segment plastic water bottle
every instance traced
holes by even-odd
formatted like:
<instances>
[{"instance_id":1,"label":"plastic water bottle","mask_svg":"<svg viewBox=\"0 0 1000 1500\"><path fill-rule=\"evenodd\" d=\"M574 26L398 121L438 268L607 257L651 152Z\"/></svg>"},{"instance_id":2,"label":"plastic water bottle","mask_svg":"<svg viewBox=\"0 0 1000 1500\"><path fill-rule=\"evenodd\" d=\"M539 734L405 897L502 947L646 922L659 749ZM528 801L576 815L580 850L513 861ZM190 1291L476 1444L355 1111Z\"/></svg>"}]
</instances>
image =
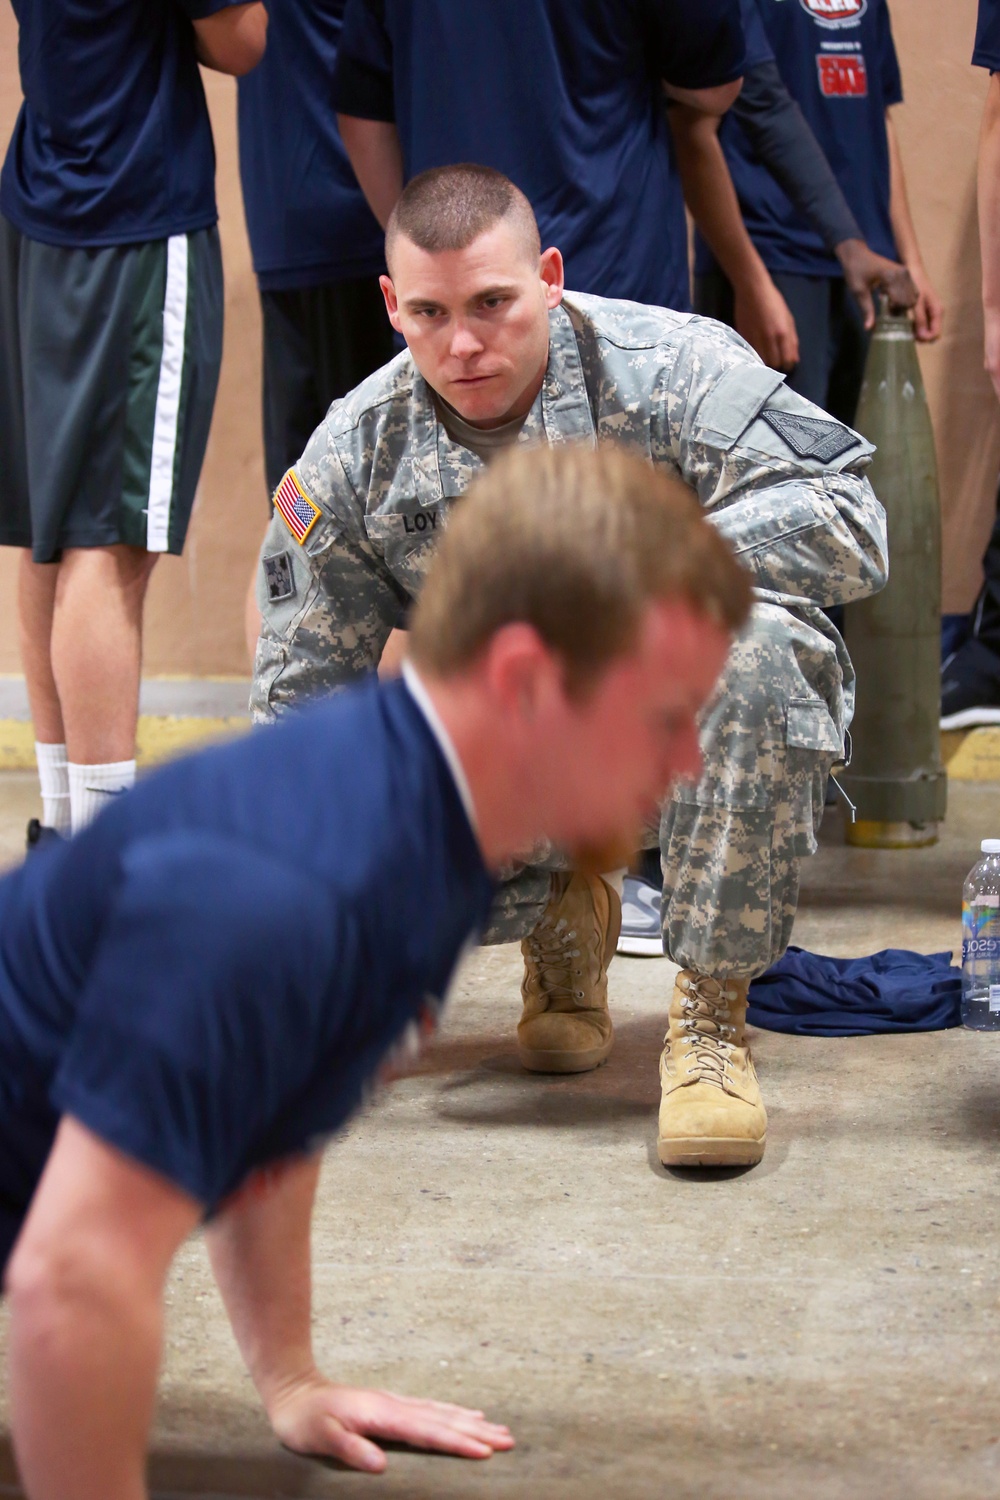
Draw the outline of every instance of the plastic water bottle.
<instances>
[{"instance_id":1,"label":"plastic water bottle","mask_svg":"<svg viewBox=\"0 0 1000 1500\"><path fill-rule=\"evenodd\" d=\"M1000 839L986 839L980 844L984 858L973 867L963 886L962 1003L962 1020L965 1027L978 1030L1000 1030Z\"/></svg>"}]
</instances>

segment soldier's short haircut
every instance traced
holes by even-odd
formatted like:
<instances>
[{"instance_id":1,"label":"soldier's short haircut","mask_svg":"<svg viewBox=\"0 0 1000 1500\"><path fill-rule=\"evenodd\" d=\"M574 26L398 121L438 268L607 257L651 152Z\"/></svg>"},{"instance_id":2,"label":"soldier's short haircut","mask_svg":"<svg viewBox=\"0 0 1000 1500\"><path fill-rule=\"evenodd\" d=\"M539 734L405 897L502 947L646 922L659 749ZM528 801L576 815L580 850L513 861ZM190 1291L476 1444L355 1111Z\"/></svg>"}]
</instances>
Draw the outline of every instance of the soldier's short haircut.
<instances>
[{"instance_id":1,"label":"soldier's short haircut","mask_svg":"<svg viewBox=\"0 0 1000 1500\"><path fill-rule=\"evenodd\" d=\"M537 223L529 201L517 186L501 172L469 162L426 170L408 182L391 213L386 230L386 259L390 269L396 241L401 234L426 252L466 249L474 240L500 222L509 219L516 232L524 239L526 254L537 259L541 248Z\"/></svg>"},{"instance_id":2,"label":"soldier's short haircut","mask_svg":"<svg viewBox=\"0 0 1000 1500\"><path fill-rule=\"evenodd\" d=\"M746 622L751 604L751 580L715 527L707 521L689 487L620 447L569 445L531 447L519 445L501 454L458 501L433 559L411 619L410 646L415 664L443 677L473 665L494 634L507 623L526 622L564 659L567 691L582 697L609 665L636 645L646 609L654 601L682 599L696 612L734 633Z\"/></svg>"}]
</instances>

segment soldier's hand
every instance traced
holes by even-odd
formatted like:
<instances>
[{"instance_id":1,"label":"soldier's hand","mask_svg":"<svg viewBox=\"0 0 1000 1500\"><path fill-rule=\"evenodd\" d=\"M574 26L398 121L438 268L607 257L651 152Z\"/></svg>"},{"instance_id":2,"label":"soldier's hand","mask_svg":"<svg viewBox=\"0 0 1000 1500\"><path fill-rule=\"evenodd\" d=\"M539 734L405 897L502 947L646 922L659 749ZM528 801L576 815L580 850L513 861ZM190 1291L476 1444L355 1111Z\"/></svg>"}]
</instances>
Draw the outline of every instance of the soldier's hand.
<instances>
[{"instance_id":1,"label":"soldier's hand","mask_svg":"<svg viewBox=\"0 0 1000 1500\"><path fill-rule=\"evenodd\" d=\"M415 1448L482 1460L515 1445L508 1427L487 1421L483 1413L448 1403L394 1395L388 1392L335 1385L316 1373L290 1386L269 1402L269 1414L274 1433L287 1448L303 1454L333 1457L352 1468L374 1473L382 1472L388 1463L384 1452L371 1438L403 1443Z\"/></svg>"},{"instance_id":2,"label":"soldier's hand","mask_svg":"<svg viewBox=\"0 0 1000 1500\"><path fill-rule=\"evenodd\" d=\"M780 291L768 277L752 287L734 288L735 308L734 318L736 329L769 366L786 374L799 363L799 342L794 318Z\"/></svg>"},{"instance_id":3,"label":"soldier's hand","mask_svg":"<svg viewBox=\"0 0 1000 1500\"><path fill-rule=\"evenodd\" d=\"M847 287L859 304L866 329L870 330L876 321L873 292L881 290L886 294L892 308L909 309L917 304L919 295L918 288L908 268L904 265L877 254L862 239L852 239L841 242L835 249L842 267Z\"/></svg>"}]
</instances>

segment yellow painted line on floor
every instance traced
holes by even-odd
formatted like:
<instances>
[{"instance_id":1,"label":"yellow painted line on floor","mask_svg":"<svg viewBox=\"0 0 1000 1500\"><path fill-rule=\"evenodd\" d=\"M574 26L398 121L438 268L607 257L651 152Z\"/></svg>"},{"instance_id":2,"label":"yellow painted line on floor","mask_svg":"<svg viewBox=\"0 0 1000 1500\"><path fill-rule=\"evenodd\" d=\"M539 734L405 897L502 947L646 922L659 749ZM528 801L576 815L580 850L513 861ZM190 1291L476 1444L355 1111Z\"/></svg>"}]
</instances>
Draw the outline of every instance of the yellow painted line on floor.
<instances>
[{"instance_id":1,"label":"yellow painted line on floor","mask_svg":"<svg viewBox=\"0 0 1000 1500\"><path fill-rule=\"evenodd\" d=\"M991 781L1000 780L1000 726L986 726L967 731L947 732L942 735L942 755L949 778L956 780L981 781Z\"/></svg>"},{"instance_id":2,"label":"yellow painted line on floor","mask_svg":"<svg viewBox=\"0 0 1000 1500\"><path fill-rule=\"evenodd\" d=\"M208 718L180 716L158 716L144 715L139 718L137 736L137 759L140 765L152 765L193 749L247 732L250 721L244 716ZM0 770L35 769L34 736L32 724L20 720L0 719Z\"/></svg>"}]
</instances>

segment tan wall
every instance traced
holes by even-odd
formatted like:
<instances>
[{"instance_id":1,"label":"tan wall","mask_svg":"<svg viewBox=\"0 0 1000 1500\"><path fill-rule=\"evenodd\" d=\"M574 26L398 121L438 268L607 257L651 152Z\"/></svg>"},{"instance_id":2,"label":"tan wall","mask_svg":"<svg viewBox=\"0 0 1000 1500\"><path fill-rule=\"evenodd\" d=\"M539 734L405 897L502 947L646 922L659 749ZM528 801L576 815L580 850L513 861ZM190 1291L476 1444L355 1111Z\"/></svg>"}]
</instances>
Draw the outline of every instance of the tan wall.
<instances>
[{"instance_id":1,"label":"tan wall","mask_svg":"<svg viewBox=\"0 0 1000 1500\"><path fill-rule=\"evenodd\" d=\"M1000 414L982 370L978 248L975 221L975 147L986 74L969 67L977 0L892 0L893 19L908 101L895 115L908 173L913 211L928 267L947 305L946 333L939 346L922 354L938 443L945 531L945 609L967 609L978 587L980 557L991 520L1000 449ZM211 674L246 670L242 633L243 599L266 516L259 419L259 315L242 215L235 145L235 86L230 79L206 75L219 161L218 187L226 276L226 332L222 379L196 513L184 559L164 558L154 576L148 612L146 667L150 673ZM19 102L12 12L0 7L0 140L7 140ZM14 555L0 548L0 671L18 671L14 606Z\"/></svg>"}]
</instances>

